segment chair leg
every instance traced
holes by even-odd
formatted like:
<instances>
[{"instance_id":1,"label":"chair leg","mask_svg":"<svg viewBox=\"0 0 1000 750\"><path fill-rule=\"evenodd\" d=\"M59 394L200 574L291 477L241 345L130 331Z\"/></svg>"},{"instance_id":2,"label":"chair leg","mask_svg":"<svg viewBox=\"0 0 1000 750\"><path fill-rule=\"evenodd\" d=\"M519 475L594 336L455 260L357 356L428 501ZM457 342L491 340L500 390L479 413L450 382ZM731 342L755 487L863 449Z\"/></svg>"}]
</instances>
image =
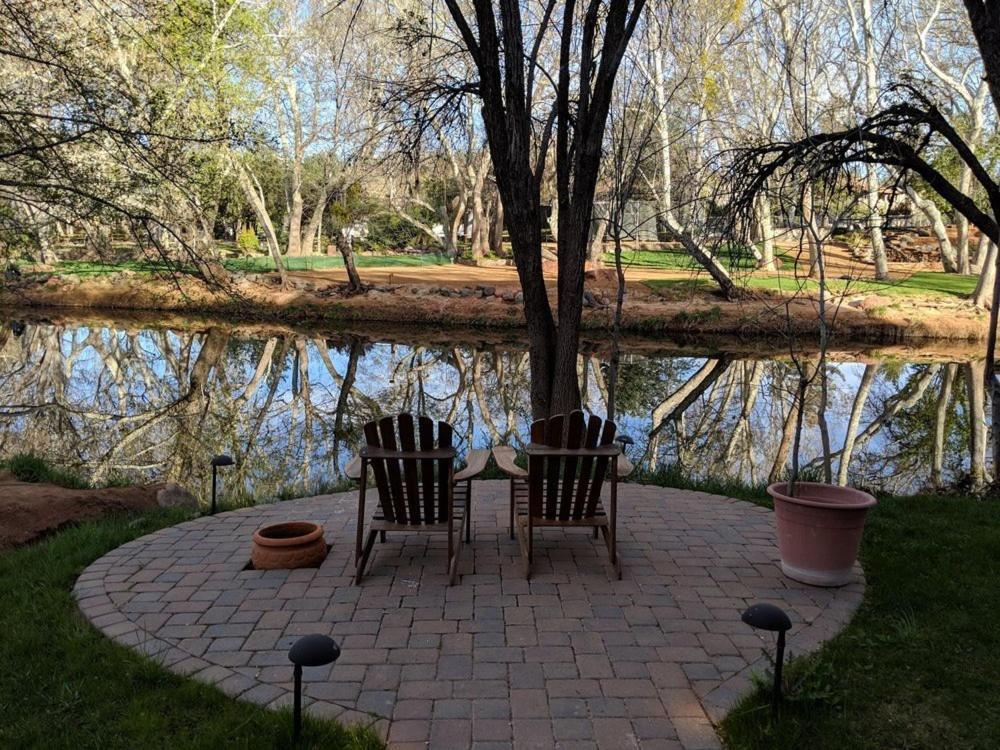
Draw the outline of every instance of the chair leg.
<instances>
[{"instance_id":1,"label":"chair leg","mask_svg":"<svg viewBox=\"0 0 1000 750\"><path fill-rule=\"evenodd\" d=\"M593 530L593 539L597 539L599 535L599 527L595 526Z\"/></svg>"},{"instance_id":2,"label":"chair leg","mask_svg":"<svg viewBox=\"0 0 1000 750\"><path fill-rule=\"evenodd\" d=\"M379 532L375 531L370 531L367 537L361 556L356 562L356 571L354 579L354 585L360 584L362 578L374 545L375 541L378 536Z\"/></svg>"},{"instance_id":3,"label":"chair leg","mask_svg":"<svg viewBox=\"0 0 1000 750\"><path fill-rule=\"evenodd\" d=\"M379 534L379 539L380 543L386 543L387 539L387 536L385 531L380 531Z\"/></svg>"},{"instance_id":4,"label":"chair leg","mask_svg":"<svg viewBox=\"0 0 1000 750\"><path fill-rule=\"evenodd\" d=\"M459 555L462 547L461 525L459 526L456 542L454 548L449 550L449 554L447 571L449 578L448 585L450 586L455 584L457 577L457 568L459 559Z\"/></svg>"},{"instance_id":5,"label":"chair leg","mask_svg":"<svg viewBox=\"0 0 1000 750\"><path fill-rule=\"evenodd\" d=\"M466 543L471 543L471 529L472 507L472 499L471 480L469 480L467 487L467 500L466 507L465 530Z\"/></svg>"},{"instance_id":6,"label":"chair leg","mask_svg":"<svg viewBox=\"0 0 1000 750\"><path fill-rule=\"evenodd\" d=\"M509 483L509 516L510 514L509 523L509 536L512 541L515 537L515 531L514 527L515 519L515 484L512 478Z\"/></svg>"},{"instance_id":7,"label":"chair leg","mask_svg":"<svg viewBox=\"0 0 1000 750\"><path fill-rule=\"evenodd\" d=\"M524 527L524 532L526 536L525 573L526 580L530 580L533 560L533 530L529 516L529 521Z\"/></svg>"},{"instance_id":8,"label":"chair leg","mask_svg":"<svg viewBox=\"0 0 1000 750\"><path fill-rule=\"evenodd\" d=\"M595 532L599 528L603 534L608 551L611 564L618 580L622 579L622 569L620 559L617 553L615 536L613 531L606 526L595 527Z\"/></svg>"}]
</instances>

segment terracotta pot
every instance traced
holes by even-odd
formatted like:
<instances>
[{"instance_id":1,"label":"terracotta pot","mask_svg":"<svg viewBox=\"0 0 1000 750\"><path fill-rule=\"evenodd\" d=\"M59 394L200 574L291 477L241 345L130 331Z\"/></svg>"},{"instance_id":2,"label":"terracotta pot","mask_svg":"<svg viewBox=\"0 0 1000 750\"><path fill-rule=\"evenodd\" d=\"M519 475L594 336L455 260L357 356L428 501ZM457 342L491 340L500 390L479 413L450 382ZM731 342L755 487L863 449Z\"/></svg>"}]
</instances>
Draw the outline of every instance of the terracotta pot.
<instances>
[{"instance_id":1,"label":"terracotta pot","mask_svg":"<svg viewBox=\"0 0 1000 750\"><path fill-rule=\"evenodd\" d=\"M785 575L797 581L816 586L842 586L853 580L853 567L857 557L868 509L877 503L870 494L851 488L811 482L797 482L795 486L796 497L789 496L786 481L770 485L767 490L774 501L781 566Z\"/></svg>"},{"instance_id":2,"label":"terracotta pot","mask_svg":"<svg viewBox=\"0 0 1000 750\"><path fill-rule=\"evenodd\" d=\"M251 561L255 569L291 569L318 566L326 556L328 550L323 534L323 527L315 522L294 521L274 524L262 527L254 533L251 555Z\"/></svg>"}]
</instances>

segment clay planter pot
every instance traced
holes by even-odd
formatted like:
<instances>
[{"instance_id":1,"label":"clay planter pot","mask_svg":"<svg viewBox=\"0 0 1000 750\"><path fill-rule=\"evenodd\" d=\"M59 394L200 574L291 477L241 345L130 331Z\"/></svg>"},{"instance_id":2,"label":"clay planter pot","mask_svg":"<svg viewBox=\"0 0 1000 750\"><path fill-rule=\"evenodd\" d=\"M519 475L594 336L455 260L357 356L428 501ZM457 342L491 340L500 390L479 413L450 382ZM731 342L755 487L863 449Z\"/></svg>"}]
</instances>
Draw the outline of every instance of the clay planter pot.
<instances>
[{"instance_id":1,"label":"clay planter pot","mask_svg":"<svg viewBox=\"0 0 1000 750\"><path fill-rule=\"evenodd\" d=\"M294 521L274 524L262 527L254 533L251 559L254 569L264 570L275 569L291 569L318 566L326 556L328 550L323 535L324 531L322 526L313 522Z\"/></svg>"},{"instance_id":2,"label":"clay planter pot","mask_svg":"<svg viewBox=\"0 0 1000 750\"><path fill-rule=\"evenodd\" d=\"M857 557L868 509L877 503L870 494L851 488L811 482L797 482L795 486L796 497L787 495L787 483L781 482L768 486L767 491L774 501L779 549L782 571L790 578L810 585L831 587L845 585L853 580L853 566Z\"/></svg>"}]
</instances>

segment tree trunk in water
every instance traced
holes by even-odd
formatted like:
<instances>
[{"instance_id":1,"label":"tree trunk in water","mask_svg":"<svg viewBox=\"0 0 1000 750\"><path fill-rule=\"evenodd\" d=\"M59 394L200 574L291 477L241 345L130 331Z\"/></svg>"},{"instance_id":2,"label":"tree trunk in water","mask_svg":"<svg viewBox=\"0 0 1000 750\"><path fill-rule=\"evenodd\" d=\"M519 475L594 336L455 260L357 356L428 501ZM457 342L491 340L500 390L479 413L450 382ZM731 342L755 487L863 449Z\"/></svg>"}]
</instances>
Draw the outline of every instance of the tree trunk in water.
<instances>
[{"instance_id":1,"label":"tree trunk in water","mask_svg":"<svg viewBox=\"0 0 1000 750\"><path fill-rule=\"evenodd\" d=\"M779 444L768 478L770 484L780 480L785 471L789 452L796 429L800 407L800 400L797 390L785 419Z\"/></svg>"},{"instance_id":2,"label":"tree trunk in water","mask_svg":"<svg viewBox=\"0 0 1000 750\"><path fill-rule=\"evenodd\" d=\"M839 460L837 481L840 486L846 486L856 437L861 417L869 396L872 384L880 365L867 364L864 369L852 407Z\"/></svg>"},{"instance_id":3,"label":"tree trunk in water","mask_svg":"<svg viewBox=\"0 0 1000 750\"><path fill-rule=\"evenodd\" d=\"M939 246L943 266L946 272L954 273L958 271L958 265L956 253L951 243L940 211L933 201L920 195L911 187L907 185L906 192L911 200L930 222Z\"/></svg>"},{"instance_id":4,"label":"tree trunk in water","mask_svg":"<svg viewBox=\"0 0 1000 750\"><path fill-rule=\"evenodd\" d=\"M980 490L986 483L985 467L986 441L985 408L985 389L984 372L985 364L982 360L964 364L966 379L969 413L968 417L969 423L970 479L974 490Z\"/></svg>"},{"instance_id":5,"label":"tree trunk in water","mask_svg":"<svg viewBox=\"0 0 1000 750\"><path fill-rule=\"evenodd\" d=\"M942 381L941 389L937 400L934 430L934 442L931 475L931 482L936 489L942 486L942 480L944 445L948 411L951 394L958 367L955 363L949 363L946 368Z\"/></svg>"},{"instance_id":6,"label":"tree trunk in water","mask_svg":"<svg viewBox=\"0 0 1000 750\"><path fill-rule=\"evenodd\" d=\"M349 228L345 227L335 232L335 239L337 247L343 259L348 278L348 285L349 291L355 292L362 290L362 283L355 264L355 260L353 252L353 243Z\"/></svg>"}]
</instances>

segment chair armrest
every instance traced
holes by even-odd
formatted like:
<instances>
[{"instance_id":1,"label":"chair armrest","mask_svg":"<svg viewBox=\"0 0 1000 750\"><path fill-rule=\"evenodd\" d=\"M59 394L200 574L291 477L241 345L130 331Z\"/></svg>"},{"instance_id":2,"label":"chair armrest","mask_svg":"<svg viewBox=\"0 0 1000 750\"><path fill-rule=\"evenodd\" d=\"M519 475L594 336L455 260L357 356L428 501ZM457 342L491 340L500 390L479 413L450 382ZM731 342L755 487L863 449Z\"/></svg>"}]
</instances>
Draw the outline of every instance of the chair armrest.
<instances>
[{"instance_id":1,"label":"chair armrest","mask_svg":"<svg viewBox=\"0 0 1000 750\"><path fill-rule=\"evenodd\" d=\"M361 478L361 473L362 461L360 456L356 455L344 466L344 473L346 477L353 480L357 480Z\"/></svg>"},{"instance_id":2,"label":"chair armrest","mask_svg":"<svg viewBox=\"0 0 1000 750\"><path fill-rule=\"evenodd\" d=\"M493 453L494 459L501 470L509 476L513 478L527 478L528 472L515 464L516 452L511 446L500 446L493 449Z\"/></svg>"},{"instance_id":3,"label":"chair armrest","mask_svg":"<svg viewBox=\"0 0 1000 750\"><path fill-rule=\"evenodd\" d=\"M471 479L478 474L483 471L489 458L490 453L489 449L477 449L469 452L466 461L466 466L454 475L454 481L462 481Z\"/></svg>"}]
</instances>

